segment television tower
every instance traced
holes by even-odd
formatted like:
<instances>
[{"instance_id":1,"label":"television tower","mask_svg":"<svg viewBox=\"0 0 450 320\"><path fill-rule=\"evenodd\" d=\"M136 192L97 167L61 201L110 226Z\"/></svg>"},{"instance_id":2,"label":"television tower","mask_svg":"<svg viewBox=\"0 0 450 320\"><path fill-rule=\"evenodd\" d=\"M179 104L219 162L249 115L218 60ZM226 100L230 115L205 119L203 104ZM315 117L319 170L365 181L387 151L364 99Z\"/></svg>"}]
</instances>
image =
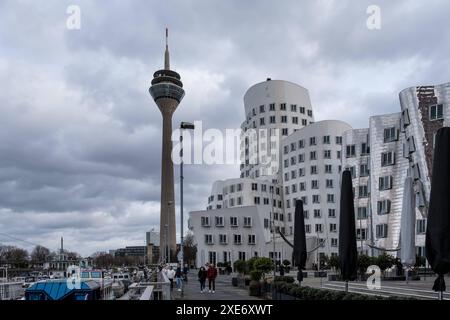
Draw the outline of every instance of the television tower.
<instances>
[{"instance_id":1,"label":"television tower","mask_svg":"<svg viewBox=\"0 0 450 320\"><path fill-rule=\"evenodd\" d=\"M161 178L160 227L160 261L170 262L175 260L176 252L176 234L175 211L174 188L174 179L173 164L171 156L172 150L172 143L171 139L172 131L172 116L185 94L180 76L177 72L170 70L170 61L168 45L168 30L166 27L166 46L164 60L164 69L156 71L149 90L151 95L161 112L163 120L162 155Z\"/></svg>"}]
</instances>

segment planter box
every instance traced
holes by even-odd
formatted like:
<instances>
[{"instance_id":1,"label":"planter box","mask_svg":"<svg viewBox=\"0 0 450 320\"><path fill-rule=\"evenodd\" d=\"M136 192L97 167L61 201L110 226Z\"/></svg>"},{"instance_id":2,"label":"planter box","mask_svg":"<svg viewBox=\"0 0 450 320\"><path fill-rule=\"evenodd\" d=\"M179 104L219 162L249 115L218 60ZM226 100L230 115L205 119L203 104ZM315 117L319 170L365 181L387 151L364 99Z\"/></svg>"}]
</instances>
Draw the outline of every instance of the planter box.
<instances>
[{"instance_id":1,"label":"planter box","mask_svg":"<svg viewBox=\"0 0 450 320\"><path fill-rule=\"evenodd\" d=\"M238 285L238 278L234 277L232 279L232 285L235 287L239 286Z\"/></svg>"}]
</instances>

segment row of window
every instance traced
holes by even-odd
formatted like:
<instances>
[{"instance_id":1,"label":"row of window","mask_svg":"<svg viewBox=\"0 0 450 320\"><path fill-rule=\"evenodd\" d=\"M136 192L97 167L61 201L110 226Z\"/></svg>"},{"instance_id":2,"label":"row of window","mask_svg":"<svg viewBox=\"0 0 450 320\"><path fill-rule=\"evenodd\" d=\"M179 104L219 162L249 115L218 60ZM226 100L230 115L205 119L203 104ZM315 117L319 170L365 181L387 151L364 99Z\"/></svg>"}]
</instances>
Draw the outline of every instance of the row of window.
<instances>
[{"instance_id":1,"label":"row of window","mask_svg":"<svg viewBox=\"0 0 450 320\"><path fill-rule=\"evenodd\" d=\"M307 114L310 118L313 115L312 110L306 108L302 106L297 107L297 105L295 104L291 104L290 106L290 110L291 112L295 112L299 111L300 114ZM279 106L279 110L282 111L287 111L287 108L286 103L280 103ZM266 106L264 105L260 105L258 109L260 114L266 112ZM269 103L269 111L276 111L276 105L275 103L271 103L270 105ZM256 117L257 113L256 108L252 108L252 115ZM249 114L248 119L250 119L250 115Z\"/></svg>"},{"instance_id":2,"label":"row of window","mask_svg":"<svg viewBox=\"0 0 450 320\"><path fill-rule=\"evenodd\" d=\"M298 163L302 163L305 162L306 158L304 153L302 153L295 156L293 156L287 159L284 159L284 166L287 167L290 165L295 165L298 161ZM318 160L319 158L317 151L310 151L309 156L309 160L311 161ZM332 150L323 150L323 153L322 158L325 159L332 159ZM336 151L336 159L341 159L341 151Z\"/></svg>"},{"instance_id":3,"label":"row of window","mask_svg":"<svg viewBox=\"0 0 450 320\"><path fill-rule=\"evenodd\" d=\"M300 141L290 143L289 145L285 145L283 151L284 149L284 154L295 151L298 149L302 149L305 148L305 139L298 140ZM322 144L331 144L331 136L329 135L325 135L327 136L322 136ZM316 146L317 144L317 137L310 137L309 140L309 146ZM342 136L335 136L335 143L339 145L343 144L342 143Z\"/></svg>"},{"instance_id":4,"label":"row of window","mask_svg":"<svg viewBox=\"0 0 450 320\"><path fill-rule=\"evenodd\" d=\"M202 216L201 219L201 225L204 227L210 227L211 225L210 217L206 216ZM218 227L223 227L225 226L224 221L224 217L220 216L216 216L215 219L215 226ZM229 223L231 227L238 227L239 225L239 217L229 217ZM250 217L243 217L243 227L252 227L252 218Z\"/></svg>"},{"instance_id":5,"label":"row of window","mask_svg":"<svg viewBox=\"0 0 450 320\"><path fill-rule=\"evenodd\" d=\"M298 188L297 189L297 184L293 184L289 186L285 186L285 193L287 194L291 193L295 193L298 191L302 192L307 190L307 183L305 182L301 182L298 184ZM325 188L330 189L334 188L334 183L332 179L326 179L325 182ZM310 183L311 187L310 187L312 190L319 189L319 180L311 180ZM289 191L290 188L290 193Z\"/></svg>"},{"instance_id":6,"label":"row of window","mask_svg":"<svg viewBox=\"0 0 450 320\"><path fill-rule=\"evenodd\" d=\"M228 244L228 235L226 234L219 234L218 236L218 240L219 244L224 244L222 245ZM214 243L215 238L213 234L205 234L205 243L209 245L215 244ZM238 234L234 234L233 237L233 244L237 245L241 245L242 243L242 235ZM247 236L247 244L250 245L255 245L256 243L256 235L252 234Z\"/></svg>"},{"instance_id":7,"label":"row of window","mask_svg":"<svg viewBox=\"0 0 450 320\"><path fill-rule=\"evenodd\" d=\"M314 209L313 212L313 217L316 218L322 218L322 210L320 209ZM328 209L328 217L331 218L336 218L336 209L330 209L332 208ZM308 210L304 210L304 219L309 219L309 212Z\"/></svg>"},{"instance_id":8,"label":"row of window","mask_svg":"<svg viewBox=\"0 0 450 320\"><path fill-rule=\"evenodd\" d=\"M284 173L284 180L285 182L289 181L290 177L292 179L296 179L297 177L297 170L291 170L290 174L287 172ZM327 174L332 174L333 172L333 165L329 164L325 164L327 165L324 165L324 173ZM318 167L317 165L313 165L311 166L310 167L310 175L314 175L318 174ZM306 168L302 167L298 169L298 177L302 177L305 176L305 169ZM338 165L338 173L340 173L342 168L341 165Z\"/></svg>"}]
</instances>

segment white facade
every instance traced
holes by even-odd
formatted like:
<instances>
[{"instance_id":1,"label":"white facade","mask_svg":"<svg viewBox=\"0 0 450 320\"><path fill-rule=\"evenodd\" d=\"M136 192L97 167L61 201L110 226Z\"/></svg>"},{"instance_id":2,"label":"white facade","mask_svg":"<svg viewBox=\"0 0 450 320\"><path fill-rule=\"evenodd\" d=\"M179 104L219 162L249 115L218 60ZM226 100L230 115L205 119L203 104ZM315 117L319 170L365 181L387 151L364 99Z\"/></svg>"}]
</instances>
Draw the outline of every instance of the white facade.
<instances>
[{"instance_id":1,"label":"white facade","mask_svg":"<svg viewBox=\"0 0 450 320\"><path fill-rule=\"evenodd\" d=\"M241 127L246 132L241 138L241 177L214 182L208 201L207 210L190 212L189 227L193 231L198 247L197 263L234 261L258 255L272 257L274 250L277 260L291 259L292 250L275 231L279 230L292 242L296 199L302 199L304 203L308 248L315 247L321 240L324 244L309 259L309 264L320 256L338 254L339 207L341 171L346 168L351 170L353 178L357 240L360 252L377 255L378 251L370 248L368 244L389 249L397 248L399 244L404 181L408 172L414 177L417 207L416 242L418 254L424 255L425 216L431 187L430 176L435 133L441 126L450 126L450 83L437 86L414 87L403 90L400 94L401 113L373 116L369 119L369 128L353 129L345 122L334 120L314 122L308 91L302 87L286 81L270 80L252 86L246 93L244 99L246 118ZM247 133L252 129L269 129L265 134L255 133L256 146L252 144L252 139ZM275 137L274 143L264 141L271 136L271 129L281 129L280 135ZM259 162L251 163L252 154L256 154ZM268 162L260 155L265 155L276 161ZM275 251L272 247L275 238Z\"/></svg>"},{"instance_id":2,"label":"white facade","mask_svg":"<svg viewBox=\"0 0 450 320\"><path fill-rule=\"evenodd\" d=\"M241 128L245 136L241 140L241 178L247 177L254 178L270 175L277 175L279 172L281 141L286 137L296 131L314 122L313 113L309 96L308 90L296 84L287 81L267 79L269 80L255 85L248 89L244 96L244 103L246 119L242 124Z\"/></svg>"},{"instance_id":3,"label":"white facade","mask_svg":"<svg viewBox=\"0 0 450 320\"><path fill-rule=\"evenodd\" d=\"M342 136L344 132L350 130L351 126L341 121L333 120L327 120L312 124L292 134L283 141L283 165L283 194L285 202L285 214L287 218L287 235L293 235L295 208L295 199L303 199L305 214L305 226L307 237L315 236L325 244L318 250L319 254L330 256L338 253L339 208L340 198L341 155L342 149Z\"/></svg>"}]
</instances>

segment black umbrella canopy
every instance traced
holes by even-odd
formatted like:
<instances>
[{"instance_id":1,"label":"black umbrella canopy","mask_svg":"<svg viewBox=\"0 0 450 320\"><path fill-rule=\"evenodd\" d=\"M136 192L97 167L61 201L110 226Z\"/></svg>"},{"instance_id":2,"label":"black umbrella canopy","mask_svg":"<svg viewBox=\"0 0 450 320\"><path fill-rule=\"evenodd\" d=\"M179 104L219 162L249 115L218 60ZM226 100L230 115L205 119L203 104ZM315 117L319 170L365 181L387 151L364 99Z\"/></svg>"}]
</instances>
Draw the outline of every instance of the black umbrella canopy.
<instances>
[{"instance_id":1,"label":"black umbrella canopy","mask_svg":"<svg viewBox=\"0 0 450 320\"><path fill-rule=\"evenodd\" d=\"M438 130L436 135L430 199L426 235L426 256L434 272L438 273L438 277L434 283L433 290L438 291L445 291L444 275L450 271L450 128L446 127Z\"/></svg>"},{"instance_id":2,"label":"black umbrella canopy","mask_svg":"<svg viewBox=\"0 0 450 320\"><path fill-rule=\"evenodd\" d=\"M343 281L352 281L356 279L357 275L357 248L355 222L354 202L351 172L348 170L344 170L342 177L341 187L340 208L339 243L339 250L340 268Z\"/></svg>"},{"instance_id":3,"label":"black umbrella canopy","mask_svg":"<svg viewBox=\"0 0 450 320\"><path fill-rule=\"evenodd\" d=\"M304 269L307 258L305 228L304 219L303 200L296 200L295 213L294 238L294 247L293 252L295 265L300 269L298 270Z\"/></svg>"}]
</instances>

